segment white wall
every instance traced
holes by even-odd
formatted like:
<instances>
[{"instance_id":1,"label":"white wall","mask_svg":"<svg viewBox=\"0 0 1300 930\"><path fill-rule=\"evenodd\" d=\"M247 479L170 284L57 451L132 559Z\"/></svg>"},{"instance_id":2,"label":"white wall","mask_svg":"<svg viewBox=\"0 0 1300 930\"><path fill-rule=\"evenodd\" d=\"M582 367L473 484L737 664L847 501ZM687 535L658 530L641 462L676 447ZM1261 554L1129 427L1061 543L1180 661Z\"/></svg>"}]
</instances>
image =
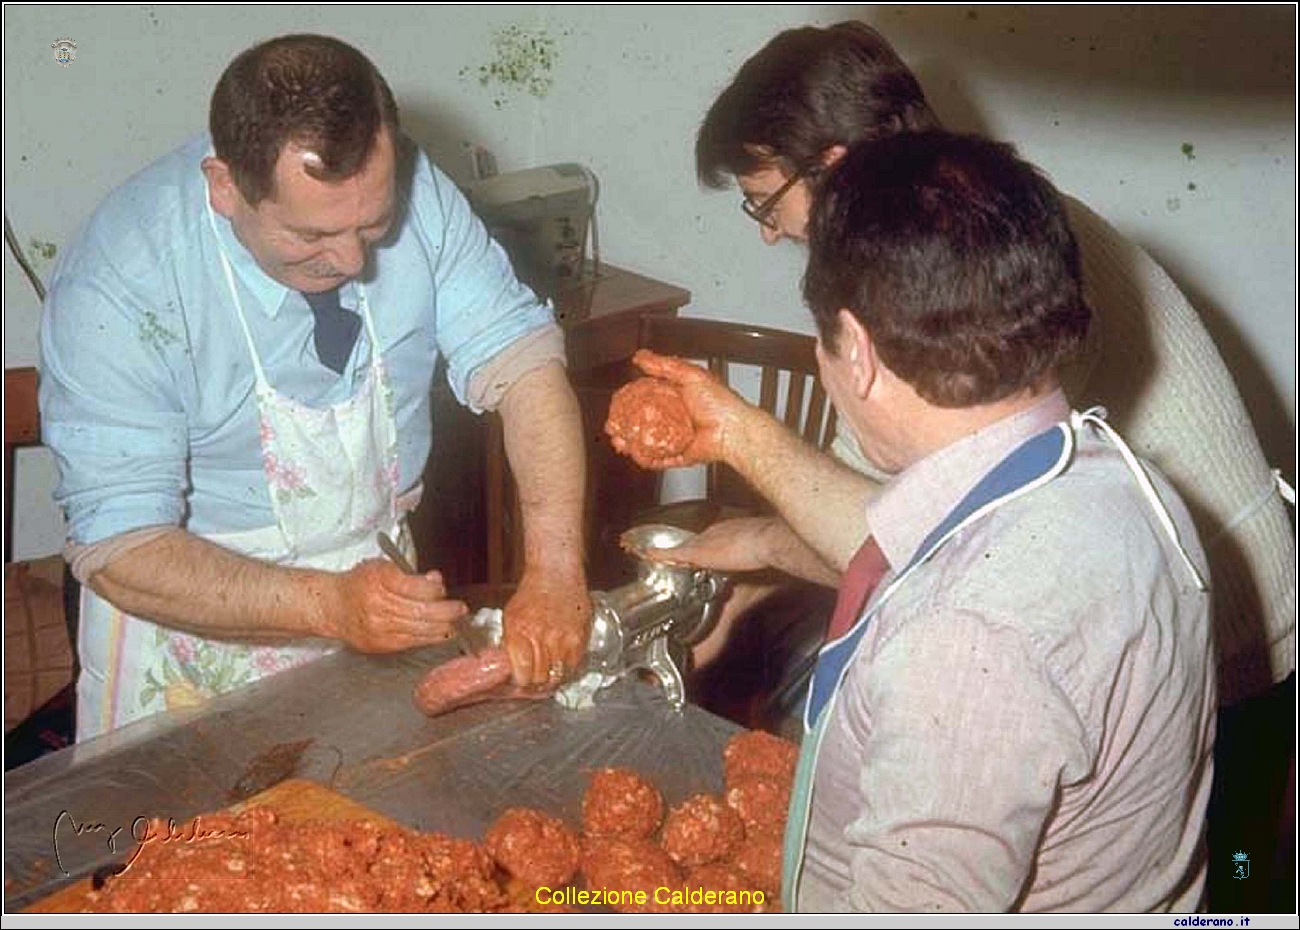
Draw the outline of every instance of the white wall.
<instances>
[{"instance_id":1,"label":"white wall","mask_svg":"<svg viewBox=\"0 0 1300 930\"><path fill-rule=\"evenodd\" d=\"M106 191L204 126L211 86L233 54L263 38L290 31L324 31L349 40L370 54L394 88L407 127L458 180L467 179L466 140L490 147L503 171L557 161L585 161L601 178L600 228L604 258L684 286L695 294L691 313L812 331L797 296L802 257L795 246L763 247L732 193L704 193L695 184L692 162L694 129L713 98L746 57L782 28L860 17L882 29L916 70L939 113L953 128L984 131L1015 142L1065 190L1081 198L1158 258L1196 303L1233 369L1270 458L1294 477L1296 334L1295 11L1291 4L1266 7L698 6L33 6L4 7L4 204L24 246L34 239L62 246ZM49 454L36 450L19 460L15 552L19 558L58 550L62 534L48 495L54 480ZM478 70L497 59L492 36L510 25L554 43L550 90L540 98L509 84L479 85ZM34 363L39 307L13 261L5 255L5 366ZM50 44L66 36L77 42L76 60L66 68L56 64ZM37 270L46 275L53 262L37 258Z\"/></svg>"}]
</instances>

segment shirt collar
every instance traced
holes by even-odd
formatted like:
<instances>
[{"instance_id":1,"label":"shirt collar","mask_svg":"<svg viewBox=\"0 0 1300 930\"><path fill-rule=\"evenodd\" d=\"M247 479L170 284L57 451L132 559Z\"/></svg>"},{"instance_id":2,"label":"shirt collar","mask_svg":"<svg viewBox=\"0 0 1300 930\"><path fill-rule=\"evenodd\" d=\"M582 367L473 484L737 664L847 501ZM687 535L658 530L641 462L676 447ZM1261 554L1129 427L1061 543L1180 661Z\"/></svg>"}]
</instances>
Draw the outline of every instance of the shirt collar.
<instances>
[{"instance_id":1,"label":"shirt collar","mask_svg":"<svg viewBox=\"0 0 1300 930\"><path fill-rule=\"evenodd\" d=\"M277 315L291 289L267 275L250 252L244 247L235 234L230 220L213 211L213 216L217 239L229 260L233 271L255 298L259 309L273 318ZM205 184L204 197L208 196Z\"/></svg>"},{"instance_id":2,"label":"shirt collar","mask_svg":"<svg viewBox=\"0 0 1300 930\"><path fill-rule=\"evenodd\" d=\"M900 570L909 563L926 537L986 474L1022 443L1068 418L1070 408L1063 392L1059 389L1047 395L1032 406L996 422L933 453L896 475L866 507L868 524L894 570Z\"/></svg>"}]
</instances>

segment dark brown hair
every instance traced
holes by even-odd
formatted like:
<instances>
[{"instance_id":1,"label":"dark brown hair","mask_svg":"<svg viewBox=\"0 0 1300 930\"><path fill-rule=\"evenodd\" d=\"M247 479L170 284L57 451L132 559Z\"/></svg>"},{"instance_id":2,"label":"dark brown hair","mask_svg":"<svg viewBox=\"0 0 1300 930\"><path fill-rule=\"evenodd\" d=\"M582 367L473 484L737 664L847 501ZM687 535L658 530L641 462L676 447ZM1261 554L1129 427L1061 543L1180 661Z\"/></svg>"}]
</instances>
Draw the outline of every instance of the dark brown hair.
<instances>
[{"instance_id":1,"label":"dark brown hair","mask_svg":"<svg viewBox=\"0 0 1300 930\"><path fill-rule=\"evenodd\" d=\"M234 180L245 200L254 205L273 193L274 167L285 145L291 143L318 154L321 167L305 166L310 175L324 181L349 178L364 166L383 126L396 136L398 113L391 91L373 64L358 50L334 38L315 35L291 35L273 39L246 50L233 60L220 78L212 96L209 123L216 155L229 165Z\"/></svg>"},{"instance_id":2,"label":"dark brown hair","mask_svg":"<svg viewBox=\"0 0 1300 930\"><path fill-rule=\"evenodd\" d=\"M715 188L726 186L729 176L748 174L779 161L788 173L816 168L825 150L903 131L939 128L939 124L916 79L885 39L873 28L851 20L826 28L807 27L783 31L744 63L734 79L709 108L696 139L696 172L702 184Z\"/></svg>"},{"instance_id":3,"label":"dark brown hair","mask_svg":"<svg viewBox=\"0 0 1300 930\"><path fill-rule=\"evenodd\" d=\"M1059 196L1048 180L1007 145L972 136L926 131L855 145L822 179L809 221L809 261L803 284L804 299L815 316L825 349L835 352L839 309L849 309L868 331L881 361L929 402L945 408L988 404L1035 386L1084 342L1091 316L1082 294L1079 252Z\"/></svg>"}]
</instances>

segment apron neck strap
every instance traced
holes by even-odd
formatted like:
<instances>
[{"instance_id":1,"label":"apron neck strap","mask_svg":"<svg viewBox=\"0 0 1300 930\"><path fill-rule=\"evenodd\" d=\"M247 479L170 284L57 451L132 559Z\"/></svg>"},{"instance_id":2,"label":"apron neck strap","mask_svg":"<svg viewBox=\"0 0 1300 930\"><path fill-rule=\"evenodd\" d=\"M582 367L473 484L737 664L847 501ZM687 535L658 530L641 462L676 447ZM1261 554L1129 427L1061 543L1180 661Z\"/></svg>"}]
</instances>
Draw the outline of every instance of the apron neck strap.
<instances>
[{"instance_id":1,"label":"apron neck strap","mask_svg":"<svg viewBox=\"0 0 1300 930\"><path fill-rule=\"evenodd\" d=\"M213 232L216 246L230 295L235 307L253 364L258 387L262 391L270 387L258 354L246 318L230 262L220 236L210 198L207 198L206 208L210 226Z\"/></svg>"},{"instance_id":2,"label":"apron neck strap","mask_svg":"<svg viewBox=\"0 0 1300 930\"><path fill-rule=\"evenodd\" d=\"M1146 472L1131 449L1105 419L1107 413L1104 407L1094 407L1082 413L1071 411L1071 425L1077 431L1085 424L1090 424L1098 428L1116 447L1134 477L1166 534L1177 551L1198 590L1206 591L1208 587L1183 545L1169 513Z\"/></svg>"},{"instance_id":3,"label":"apron neck strap","mask_svg":"<svg viewBox=\"0 0 1300 930\"><path fill-rule=\"evenodd\" d=\"M210 198L207 198L206 211L214 236L223 271L252 360L259 389L269 389L270 385L254 343L242 304L230 262L220 236ZM367 295L363 284L357 280L356 284L360 312L367 330L372 360L379 360L379 343L373 319L369 308Z\"/></svg>"}]
</instances>

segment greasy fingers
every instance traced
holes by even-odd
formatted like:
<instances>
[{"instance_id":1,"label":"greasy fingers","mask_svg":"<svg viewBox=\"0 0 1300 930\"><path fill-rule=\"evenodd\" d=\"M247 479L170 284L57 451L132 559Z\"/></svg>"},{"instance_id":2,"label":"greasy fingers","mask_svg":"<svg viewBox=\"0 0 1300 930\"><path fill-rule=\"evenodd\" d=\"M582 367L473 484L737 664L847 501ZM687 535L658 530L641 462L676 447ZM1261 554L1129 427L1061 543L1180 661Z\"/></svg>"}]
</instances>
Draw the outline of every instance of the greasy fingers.
<instances>
[{"instance_id":1,"label":"greasy fingers","mask_svg":"<svg viewBox=\"0 0 1300 930\"><path fill-rule=\"evenodd\" d=\"M715 523L676 547L667 549L651 549L646 553L650 559L671 564L681 564L727 572L745 572L762 570L770 566L771 562L767 546L772 520L764 516L725 520Z\"/></svg>"},{"instance_id":2,"label":"greasy fingers","mask_svg":"<svg viewBox=\"0 0 1300 930\"><path fill-rule=\"evenodd\" d=\"M536 581L526 572L515 595L506 606L504 618L505 631L504 646L510 656L515 683L523 687L555 687L581 666L590 630L591 609L590 598L583 582ZM558 674L550 674L553 666Z\"/></svg>"},{"instance_id":3,"label":"greasy fingers","mask_svg":"<svg viewBox=\"0 0 1300 930\"><path fill-rule=\"evenodd\" d=\"M338 598L335 604L329 605L331 620L327 627L332 636L365 653L391 652L439 642L453 635L455 621L469 611L464 602L447 600L442 578L435 573L423 576L407 576L386 560L366 560L338 577Z\"/></svg>"},{"instance_id":4,"label":"greasy fingers","mask_svg":"<svg viewBox=\"0 0 1300 930\"><path fill-rule=\"evenodd\" d=\"M710 377L707 371L699 366L678 357L661 355L647 349L639 349L633 355L632 362L646 374L681 384L685 384Z\"/></svg>"}]
</instances>

